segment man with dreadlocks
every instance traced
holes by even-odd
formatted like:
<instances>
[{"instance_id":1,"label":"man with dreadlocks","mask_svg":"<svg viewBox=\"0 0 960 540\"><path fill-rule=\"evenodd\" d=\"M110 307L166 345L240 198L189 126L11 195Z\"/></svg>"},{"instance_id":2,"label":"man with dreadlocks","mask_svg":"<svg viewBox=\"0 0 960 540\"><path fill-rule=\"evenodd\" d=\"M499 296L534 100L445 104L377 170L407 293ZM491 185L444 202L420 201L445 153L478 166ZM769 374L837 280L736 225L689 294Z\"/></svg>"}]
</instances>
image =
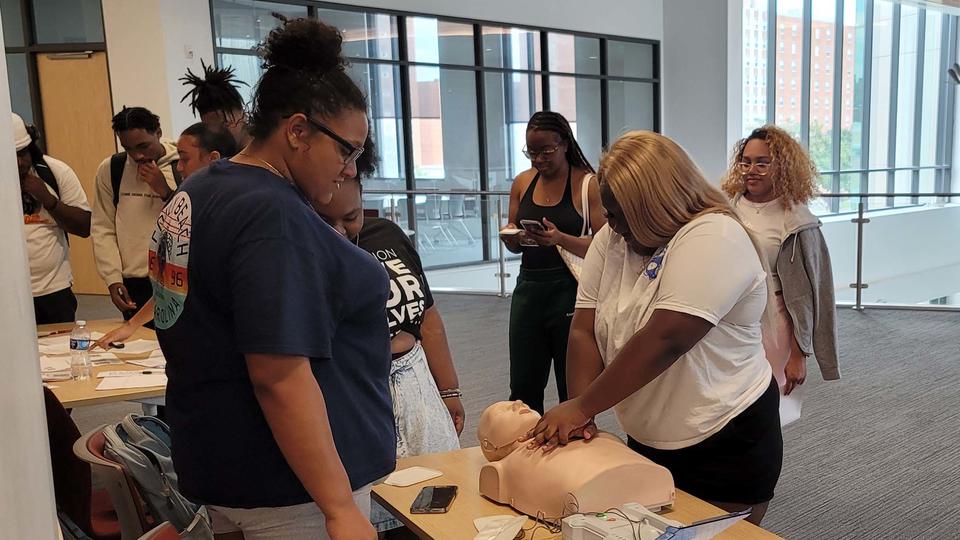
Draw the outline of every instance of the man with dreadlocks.
<instances>
[{"instance_id":1,"label":"man with dreadlocks","mask_svg":"<svg viewBox=\"0 0 960 540\"><path fill-rule=\"evenodd\" d=\"M212 131L217 132L225 130L229 131L236 141L240 150L250 142L250 136L247 130L247 119L243 99L238 90L238 86L246 83L236 78L233 67L219 68L208 66L201 61L204 76L202 78L188 69L186 75L179 79L186 86L192 87L180 102L190 99L190 105L195 115Z\"/></svg>"},{"instance_id":2,"label":"man with dreadlocks","mask_svg":"<svg viewBox=\"0 0 960 540\"><path fill-rule=\"evenodd\" d=\"M510 358L510 400L520 400L541 414L544 409L544 394L552 361L560 400L566 400L566 347L577 291L577 281L566 265L558 247L580 257L585 257L592 238L582 233L586 230L596 232L605 224L595 172L576 141L568 121L558 112L541 111L533 115L527 126L524 154L531 160L532 167L517 176L511 187L508 230L525 223L525 231L518 234L501 236L507 248L514 253L522 253L521 268L512 300L509 336ZM531 221L542 224L542 228L529 226ZM585 227L585 215L589 217Z\"/></svg>"}]
</instances>

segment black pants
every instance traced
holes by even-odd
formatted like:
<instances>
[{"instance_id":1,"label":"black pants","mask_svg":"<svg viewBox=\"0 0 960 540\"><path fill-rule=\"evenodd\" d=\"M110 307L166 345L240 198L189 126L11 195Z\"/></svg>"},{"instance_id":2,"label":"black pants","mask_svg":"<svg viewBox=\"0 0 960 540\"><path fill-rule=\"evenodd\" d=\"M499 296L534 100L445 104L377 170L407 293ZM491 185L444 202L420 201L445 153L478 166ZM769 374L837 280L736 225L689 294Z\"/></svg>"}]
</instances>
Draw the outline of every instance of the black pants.
<instances>
[{"instance_id":1,"label":"black pants","mask_svg":"<svg viewBox=\"0 0 960 540\"><path fill-rule=\"evenodd\" d=\"M33 302L35 310L36 324L48 324L74 322L77 306L77 299L70 287L53 293L45 295L34 297Z\"/></svg>"},{"instance_id":2,"label":"black pants","mask_svg":"<svg viewBox=\"0 0 960 540\"><path fill-rule=\"evenodd\" d=\"M136 313L141 308L152 298L153 294L152 284L148 277L138 278L131 278L123 277L123 283L126 288L131 300L138 306L132 310L123 311L124 320L130 320ZM154 327L152 322L143 325L151 329Z\"/></svg>"},{"instance_id":3,"label":"black pants","mask_svg":"<svg viewBox=\"0 0 960 540\"><path fill-rule=\"evenodd\" d=\"M544 390L548 381L552 361L560 402L567 400L566 376L566 355L567 343L577 292L577 282L565 267L559 269L533 270L521 269L512 299L509 332L510 366L510 400L520 400L542 414L544 410Z\"/></svg>"},{"instance_id":4,"label":"black pants","mask_svg":"<svg viewBox=\"0 0 960 540\"><path fill-rule=\"evenodd\" d=\"M711 501L752 505L772 500L781 471L783 451L779 414L779 390L776 381L772 380L765 393L746 409L730 421L721 430L693 446L675 450L654 449L628 438L628 447L670 470L674 478L676 487L700 498Z\"/></svg>"}]
</instances>

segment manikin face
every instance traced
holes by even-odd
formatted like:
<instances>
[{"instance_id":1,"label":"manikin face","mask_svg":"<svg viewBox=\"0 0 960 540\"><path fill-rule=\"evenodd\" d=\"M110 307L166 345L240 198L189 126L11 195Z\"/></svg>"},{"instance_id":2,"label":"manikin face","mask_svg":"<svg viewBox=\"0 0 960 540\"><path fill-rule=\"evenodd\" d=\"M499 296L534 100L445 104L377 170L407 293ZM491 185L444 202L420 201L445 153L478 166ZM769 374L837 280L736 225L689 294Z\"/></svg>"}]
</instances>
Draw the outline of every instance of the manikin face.
<instances>
[{"instance_id":1,"label":"manikin face","mask_svg":"<svg viewBox=\"0 0 960 540\"><path fill-rule=\"evenodd\" d=\"M489 406L481 416L478 428L478 439L485 457L490 461L496 461L511 453L519 444L519 439L535 426L541 417L538 413L532 410L521 401L502 401Z\"/></svg>"}]
</instances>

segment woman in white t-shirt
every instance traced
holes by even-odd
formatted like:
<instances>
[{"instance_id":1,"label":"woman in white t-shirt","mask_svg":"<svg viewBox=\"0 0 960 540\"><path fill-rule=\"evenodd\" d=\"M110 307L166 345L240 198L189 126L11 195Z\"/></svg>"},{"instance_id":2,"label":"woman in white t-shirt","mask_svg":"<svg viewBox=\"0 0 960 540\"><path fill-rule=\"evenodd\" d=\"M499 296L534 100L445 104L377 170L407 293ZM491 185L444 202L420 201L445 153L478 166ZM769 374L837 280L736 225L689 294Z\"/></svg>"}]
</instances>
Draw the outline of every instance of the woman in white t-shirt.
<instances>
[{"instance_id":1,"label":"woman in white t-shirt","mask_svg":"<svg viewBox=\"0 0 960 540\"><path fill-rule=\"evenodd\" d=\"M633 449L671 470L677 487L731 511L753 507L752 522L760 523L780 474L782 451L777 388L761 344L761 319L768 301L765 274L755 246L723 194L708 183L694 163L676 143L656 133L635 131L618 138L602 159L598 175L608 225L597 233L584 264L568 348L568 384L571 399L549 411L527 436L548 450L575 437L591 438L597 432L592 417L613 407Z\"/></svg>"},{"instance_id":2,"label":"woman in white t-shirt","mask_svg":"<svg viewBox=\"0 0 960 540\"><path fill-rule=\"evenodd\" d=\"M806 379L806 357L815 355L824 380L839 379L834 291L830 258L819 220L807 206L817 193L818 170L804 148L785 131L772 124L756 129L735 147L729 169L721 187L732 200L741 220L757 241L769 270L768 287L774 295L775 301L763 329L764 351L784 396L791 396L781 400L781 422L785 425L799 418L802 387Z\"/></svg>"}]
</instances>

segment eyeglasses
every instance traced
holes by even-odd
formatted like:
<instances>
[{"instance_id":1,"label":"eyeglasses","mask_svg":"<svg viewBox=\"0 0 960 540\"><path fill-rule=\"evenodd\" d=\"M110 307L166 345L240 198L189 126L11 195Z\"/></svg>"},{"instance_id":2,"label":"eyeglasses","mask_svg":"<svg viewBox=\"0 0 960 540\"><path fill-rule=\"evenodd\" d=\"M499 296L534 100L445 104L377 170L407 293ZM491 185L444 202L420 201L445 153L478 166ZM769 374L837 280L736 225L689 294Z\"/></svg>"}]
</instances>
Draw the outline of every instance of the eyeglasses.
<instances>
[{"instance_id":1,"label":"eyeglasses","mask_svg":"<svg viewBox=\"0 0 960 540\"><path fill-rule=\"evenodd\" d=\"M753 163L749 162L737 162L737 167L742 174L747 174L754 170L757 175L763 176L767 174L772 164L770 163L757 162Z\"/></svg>"},{"instance_id":2,"label":"eyeglasses","mask_svg":"<svg viewBox=\"0 0 960 540\"><path fill-rule=\"evenodd\" d=\"M532 151L524 147L522 151L525 156L529 159L533 160L539 157L545 157L549 158L553 154L559 149L560 145L557 145L552 148L550 148L538 151Z\"/></svg>"},{"instance_id":3,"label":"eyeglasses","mask_svg":"<svg viewBox=\"0 0 960 540\"><path fill-rule=\"evenodd\" d=\"M315 120L308 115L304 114L307 120L312 126L331 138L342 147L345 152L343 162L345 166L356 161L364 150L363 146L355 146L351 143L339 135L329 127Z\"/></svg>"}]
</instances>

